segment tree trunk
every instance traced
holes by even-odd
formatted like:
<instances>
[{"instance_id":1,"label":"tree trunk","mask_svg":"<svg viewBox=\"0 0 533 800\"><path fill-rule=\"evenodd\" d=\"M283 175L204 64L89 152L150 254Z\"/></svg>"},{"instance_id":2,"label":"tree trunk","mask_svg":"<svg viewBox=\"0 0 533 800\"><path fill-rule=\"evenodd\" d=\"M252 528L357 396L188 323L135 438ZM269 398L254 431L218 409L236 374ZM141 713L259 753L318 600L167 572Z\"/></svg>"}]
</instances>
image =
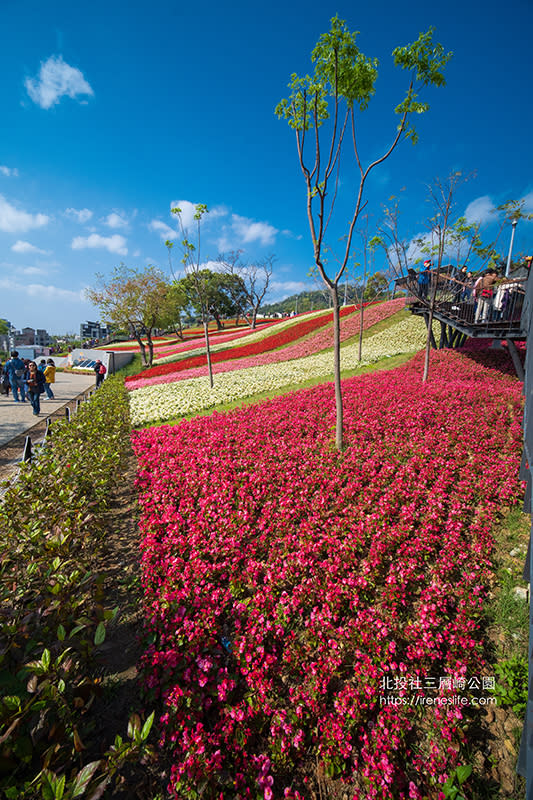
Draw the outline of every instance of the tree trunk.
<instances>
[{"instance_id":1,"label":"tree trunk","mask_svg":"<svg viewBox=\"0 0 533 800\"><path fill-rule=\"evenodd\" d=\"M428 378L430 358L431 342L433 335L432 329L433 317L437 287L440 273L440 264L436 274L434 285L432 289L430 305L427 326L427 334L423 375L422 381L423 383L427 382Z\"/></svg>"},{"instance_id":2,"label":"tree trunk","mask_svg":"<svg viewBox=\"0 0 533 800\"><path fill-rule=\"evenodd\" d=\"M336 284L330 287L330 297L333 310L334 348L334 373L335 395L336 418L335 437L335 446L340 453L343 449L343 411L341 381L340 346L340 319L339 308L338 285Z\"/></svg>"},{"instance_id":3,"label":"tree trunk","mask_svg":"<svg viewBox=\"0 0 533 800\"><path fill-rule=\"evenodd\" d=\"M183 341L184 337L183 334L182 323L181 314L179 314L178 317L178 330L175 329L175 332L178 338Z\"/></svg>"},{"instance_id":4,"label":"tree trunk","mask_svg":"<svg viewBox=\"0 0 533 800\"><path fill-rule=\"evenodd\" d=\"M212 389L213 385L213 375L212 368L210 347L209 340L208 321L208 317L206 313L203 313L203 317L204 333L206 349L206 354L208 370L210 386Z\"/></svg>"},{"instance_id":5,"label":"tree trunk","mask_svg":"<svg viewBox=\"0 0 533 800\"><path fill-rule=\"evenodd\" d=\"M215 319L217 326L217 330L219 331L223 329L223 325L217 310L212 309L212 313Z\"/></svg>"},{"instance_id":6,"label":"tree trunk","mask_svg":"<svg viewBox=\"0 0 533 800\"><path fill-rule=\"evenodd\" d=\"M258 308L254 308L252 313L251 328L251 329L255 329L256 327L256 322L257 318Z\"/></svg>"},{"instance_id":7,"label":"tree trunk","mask_svg":"<svg viewBox=\"0 0 533 800\"><path fill-rule=\"evenodd\" d=\"M362 348L363 332L364 310L364 303L365 302L361 301L360 316L359 336L358 357L358 362L361 362L362 358Z\"/></svg>"},{"instance_id":8,"label":"tree trunk","mask_svg":"<svg viewBox=\"0 0 533 800\"><path fill-rule=\"evenodd\" d=\"M151 367L153 363L153 343L152 339L151 332L152 331L146 332L148 346L149 356L149 362L148 366Z\"/></svg>"},{"instance_id":9,"label":"tree trunk","mask_svg":"<svg viewBox=\"0 0 533 800\"><path fill-rule=\"evenodd\" d=\"M131 325L131 329L134 337L138 343L140 348L141 355L143 366L148 367L148 362L146 354L146 350L141 334L134 325Z\"/></svg>"}]
</instances>

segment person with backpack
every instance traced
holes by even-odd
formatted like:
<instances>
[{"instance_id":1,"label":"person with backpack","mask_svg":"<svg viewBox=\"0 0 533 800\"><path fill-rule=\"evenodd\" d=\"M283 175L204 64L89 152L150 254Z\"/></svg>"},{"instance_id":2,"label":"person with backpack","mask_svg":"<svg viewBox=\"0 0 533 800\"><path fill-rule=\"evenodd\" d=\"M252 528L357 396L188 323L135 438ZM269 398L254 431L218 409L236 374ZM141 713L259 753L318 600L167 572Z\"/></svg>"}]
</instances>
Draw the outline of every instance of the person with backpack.
<instances>
[{"instance_id":1,"label":"person with backpack","mask_svg":"<svg viewBox=\"0 0 533 800\"><path fill-rule=\"evenodd\" d=\"M11 357L6 363L5 368L8 374L14 401L19 403L19 390L21 396L20 401L25 403L25 390L24 385L25 365L23 361L19 358L18 351L14 351L11 353Z\"/></svg>"},{"instance_id":2,"label":"person with backpack","mask_svg":"<svg viewBox=\"0 0 533 800\"><path fill-rule=\"evenodd\" d=\"M96 376L96 388L99 388L105 377L107 371L105 365L100 361L102 360L97 360L93 369L94 369Z\"/></svg>"}]
</instances>

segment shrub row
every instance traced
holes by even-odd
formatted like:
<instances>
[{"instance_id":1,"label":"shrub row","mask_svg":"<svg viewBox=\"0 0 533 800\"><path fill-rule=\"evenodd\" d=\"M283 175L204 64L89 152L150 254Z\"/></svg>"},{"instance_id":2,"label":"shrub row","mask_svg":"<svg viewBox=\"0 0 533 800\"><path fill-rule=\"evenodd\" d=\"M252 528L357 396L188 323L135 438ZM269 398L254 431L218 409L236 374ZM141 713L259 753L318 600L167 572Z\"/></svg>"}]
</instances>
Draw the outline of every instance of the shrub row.
<instances>
[{"instance_id":1,"label":"shrub row","mask_svg":"<svg viewBox=\"0 0 533 800\"><path fill-rule=\"evenodd\" d=\"M0 795L7 798L57 798L80 797L87 791L111 781L109 757L83 767L82 750L87 713L100 686L91 673L94 654L105 638L107 625L117 612L105 608L101 576L92 571L91 562L104 529L111 489L116 483L129 452L129 407L122 380L108 379L72 420L52 423L50 435L32 464L22 465L17 480L8 487L0 511ZM116 759L123 743L117 740L112 758ZM140 727L129 732L141 739Z\"/></svg>"}]
</instances>

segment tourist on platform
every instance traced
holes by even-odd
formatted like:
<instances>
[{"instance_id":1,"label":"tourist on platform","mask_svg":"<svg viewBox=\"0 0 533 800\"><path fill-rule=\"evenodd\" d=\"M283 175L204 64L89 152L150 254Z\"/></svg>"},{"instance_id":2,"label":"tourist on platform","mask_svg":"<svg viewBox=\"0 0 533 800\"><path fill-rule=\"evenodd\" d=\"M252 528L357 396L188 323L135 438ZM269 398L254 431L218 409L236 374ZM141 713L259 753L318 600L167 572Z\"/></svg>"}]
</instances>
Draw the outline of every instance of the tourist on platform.
<instances>
[{"instance_id":1,"label":"tourist on platform","mask_svg":"<svg viewBox=\"0 0 533 800\"><path fill-rule=\"evenodd\" d=\"M45 388L48 399L54 399L54 395L51 386L55 381L56 368L53 359L49 358L46 363L46 367L44 371L45 379L46 381Z\"/></svg>"},{"instance_id":2,"label":"tourist on platform","mask_svg":"<svg viewBox=\"0 0 533 800\"><path fill-rule=\"evenodd\" d=\"M469 302L472 298L473 291L474 285L474 279L471 271L467 271L465 276L462 280L463 284L463 287L461 295L461 302Z\"/></svg>"},{"instance_id":3,"label":"tourist on platform","mask_svg":"<svg viewBox=\"0 0 533 800\"><path fill-rule=\"evenodd\" d=\"M481 279L476 282L475 291L477 301L478 301L475 314L475 323L486 323L492 320L492 305L493 301L494 287L498 279L498 275L494 269L490 269Z\"/></svg>"},{"instance_id":4,"label":"tourist on platform","mask_svg":"<svg viewBox=\"0 0 533 800\"><path fill-rule=\"evenodd\" d=\"M44 373L37 368L37 364L33 361L30 361L26 378L27 391L33 411L33 415L39 415L40 411L40 394L44 392L45 383L46 383Z\"/></svg>"},{"instance_id":5,"label":"tourist on platform","mask_svg":"<svg viewBox=\"0 0 533 800\"><path fill-rule=\"evenodd\" d=\"M424 269L419 273L418 282L418 287L419 297L424 300L426 300L428 296L429 287L430 283L430 273L431 261L427 259L424 263Z\"/></svg>"},{"instance_id":6,"label":"tourist on platform","mask_svg":"<svg viewBox=\"0 0 533 800\"><path fill-rule=\"evenodd\" d=\"M23 360L19 358L18 351L14 351L11 353L11 357L6 363L5 368L8 372L9 380L13 395L13 399L15 402L19 402L19 391L20 393L20 401L25 403L25 392L24 383L25 365Z\"/></svg>"}]
</instances>

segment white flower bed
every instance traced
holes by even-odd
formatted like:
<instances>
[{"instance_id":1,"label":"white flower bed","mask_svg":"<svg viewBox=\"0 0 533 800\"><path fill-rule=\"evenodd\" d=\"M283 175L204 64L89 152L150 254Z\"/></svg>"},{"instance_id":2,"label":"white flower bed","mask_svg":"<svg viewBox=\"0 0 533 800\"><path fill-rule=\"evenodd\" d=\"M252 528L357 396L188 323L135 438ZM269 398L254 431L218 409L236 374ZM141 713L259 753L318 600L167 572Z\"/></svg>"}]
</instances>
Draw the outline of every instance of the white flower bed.
<instances>
[{"instance_id":1,"label":"white flower bed","mask_svg":"<svg viewBox=\"0 0 533 800\"><path fill-rule=\"evenodd\" d=\"M145 387L132 391L130 395L130 409L133 426L163 420L199 412L222 403L227 403L248 397L260 392L276 390L288 385L322 377L326 378L333 374L333 355L331 351L302 358L224 373L215 376L215 385L210 389L208 378L204 377ZM418 317L412 316L383 331L363 340L362 362L357 361L358 343L341 348L341 369L348 370L369 364L384 357L420 350L425 345L426 333L423 321Z\"/></svg>"}]
</instances>

